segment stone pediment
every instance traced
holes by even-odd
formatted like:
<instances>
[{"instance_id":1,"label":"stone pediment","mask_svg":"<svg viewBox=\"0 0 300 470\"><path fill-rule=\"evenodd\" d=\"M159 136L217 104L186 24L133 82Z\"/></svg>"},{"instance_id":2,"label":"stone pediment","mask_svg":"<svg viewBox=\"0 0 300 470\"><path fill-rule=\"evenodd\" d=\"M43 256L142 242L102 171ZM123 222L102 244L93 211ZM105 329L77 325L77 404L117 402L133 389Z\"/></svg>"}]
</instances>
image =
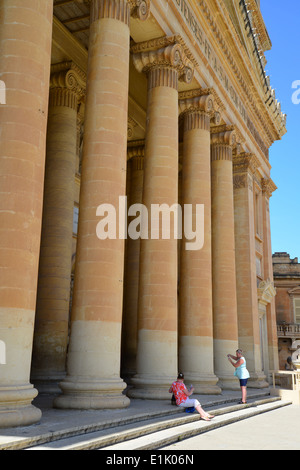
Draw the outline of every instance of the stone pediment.
<instances>
[{"instance_id":1,"label":"stone pediment","mask_svg":"<svg viewBox=\"0 0 300 470\"><path fill-rule=\"evenodd\" d=\"M268 280L260 282L259 286L258 287L258 300L266 305L270 303L275 296L276 294L276 288L274 287L274 283L272 282L268 279Z\"/></svg>"}]
</instances>

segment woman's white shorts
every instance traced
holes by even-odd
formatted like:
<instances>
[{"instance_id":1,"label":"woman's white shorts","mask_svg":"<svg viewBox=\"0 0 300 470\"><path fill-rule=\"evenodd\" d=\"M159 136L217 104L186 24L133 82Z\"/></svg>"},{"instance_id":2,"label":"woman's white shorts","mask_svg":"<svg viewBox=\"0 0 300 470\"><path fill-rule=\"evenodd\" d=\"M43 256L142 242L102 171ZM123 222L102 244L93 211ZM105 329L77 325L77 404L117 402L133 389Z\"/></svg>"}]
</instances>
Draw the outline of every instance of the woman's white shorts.
<instances>
[{"instance_id":1,"label":"woman's white shorts","mask_svg":"<svg viewBox=\"0 0 300 470\"><path fill-rule=\"evenodd\" d=\"M187 398L187 400L179 405L181 407L186 407L184 408L193 407L195 408L200 405L199 401L197 399L193 399Z\"/></svg>"}]
</instances>

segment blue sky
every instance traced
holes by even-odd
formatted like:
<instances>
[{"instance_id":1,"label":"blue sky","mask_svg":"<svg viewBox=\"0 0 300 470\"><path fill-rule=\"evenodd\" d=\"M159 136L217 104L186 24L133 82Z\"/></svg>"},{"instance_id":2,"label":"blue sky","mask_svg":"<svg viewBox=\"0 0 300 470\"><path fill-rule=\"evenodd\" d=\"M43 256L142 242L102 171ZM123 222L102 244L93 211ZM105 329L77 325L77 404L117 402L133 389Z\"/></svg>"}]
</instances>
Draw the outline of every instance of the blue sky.
<instances>
[{"instance_id":1,"label":"blue sky","mask_svg":"<svg viewBox=\"0 0 300 470\"><path fill-rule=\"evenodd\" d=\"M296 90L292 88L292 83L300 78L300 0L261 0L261 9L272 44L272 50L266 52L267 63L266 70L271 79L271 86L276 90L276 97L281 103L282 111L287 114L287 133L281 140L274 143L270 150L271 176L278 189L273 195L270 200L272 243L272 251L286 251L293 257L300 257L300 217L299 210L300 188L300 105L293 104L292 95Z\"/></svg>"}]
</instances>

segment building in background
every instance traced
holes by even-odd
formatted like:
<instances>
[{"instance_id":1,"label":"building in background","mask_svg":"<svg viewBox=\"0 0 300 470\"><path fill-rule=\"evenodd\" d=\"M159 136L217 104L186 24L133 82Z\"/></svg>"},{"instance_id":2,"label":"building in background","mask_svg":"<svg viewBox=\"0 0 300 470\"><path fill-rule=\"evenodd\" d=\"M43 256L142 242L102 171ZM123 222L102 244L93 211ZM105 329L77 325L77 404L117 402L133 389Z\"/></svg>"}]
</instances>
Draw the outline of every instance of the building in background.
<instances>
[{"instance_id":1,"label":"building in background","mask_svg":"<svg viewBox=\"0 0 300 470\"><path fill-rule=\"evenodd\" d=\"M226 356L239 348L244 349L253 387L268 387L269 371L278 368L278 349L271 248L269 199L276 187L270 176L269 147L286 133L286 118L265 73L265 51L272 47L257 0L200 0L4 0L0 6L0 80L6 85L6 104L0 104L0 340L6 345L6 364L0 366L0 427L30 424L39 421L41 413L31 402L38 392L61 392L54 402L54 407L77 409L123 408L134 398L169 399L168 388L180 368L194 385L197 393L219 394L222 389L238 389ZM96 233L104 203L115 209L116 219L123 225L118 201L128 195L128 222L135 222L134 204L142 204L149 212L152 205L204 205L204 247L196 251L186 250L187 237L164 239L162 235L131 238L117 229L115 237L100 240Z\"/></svg>"},{"instance_id":2,"label":"building in background","mask_svg":"<svg viewBox=\"0 0 300 470\"><path fill-rule=\"evenodd\" d=\"M298 361L300 353L300 265L297 258L291 259L289 254L285 252L278 252L273 254L274 283L276 288L276 312L277 320L278 340L279 362L280 369L285 369L287 358L291 357L293 361Z\"/></svg>"}]
</instances>

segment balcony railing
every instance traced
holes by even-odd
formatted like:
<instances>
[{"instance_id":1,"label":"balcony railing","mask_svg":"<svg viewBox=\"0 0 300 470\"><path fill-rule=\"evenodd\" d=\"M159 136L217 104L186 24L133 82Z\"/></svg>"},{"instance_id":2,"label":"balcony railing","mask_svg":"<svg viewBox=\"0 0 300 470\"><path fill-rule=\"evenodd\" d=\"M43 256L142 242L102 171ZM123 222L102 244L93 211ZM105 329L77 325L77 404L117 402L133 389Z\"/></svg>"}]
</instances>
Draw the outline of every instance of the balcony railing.
<instances>
[{"instance_id":1,"label":"balcony railing","mask_svg":"<svg viewBox=\"0 0 300 470\"><path fill-rule=\"evenodd\" d=\"M299 338L300 340L300 324L292 324L284 323L282 324L278 324L277 327L277 332L278 338L288 337L291 338Z\"/></svg>"},{"instance_id":2,"label":"balcony railing","mask_svg":"<svg viewBox=\"0 0 300 470\"><path fill-rule=\"evenodd\" d=\"M271 371L273 378L273 388L275 389L277 384L278 385L282 388L287 389L291 389L295 391L300 391L300 370L296 371Z\"/></svg>"}]
</instances>

